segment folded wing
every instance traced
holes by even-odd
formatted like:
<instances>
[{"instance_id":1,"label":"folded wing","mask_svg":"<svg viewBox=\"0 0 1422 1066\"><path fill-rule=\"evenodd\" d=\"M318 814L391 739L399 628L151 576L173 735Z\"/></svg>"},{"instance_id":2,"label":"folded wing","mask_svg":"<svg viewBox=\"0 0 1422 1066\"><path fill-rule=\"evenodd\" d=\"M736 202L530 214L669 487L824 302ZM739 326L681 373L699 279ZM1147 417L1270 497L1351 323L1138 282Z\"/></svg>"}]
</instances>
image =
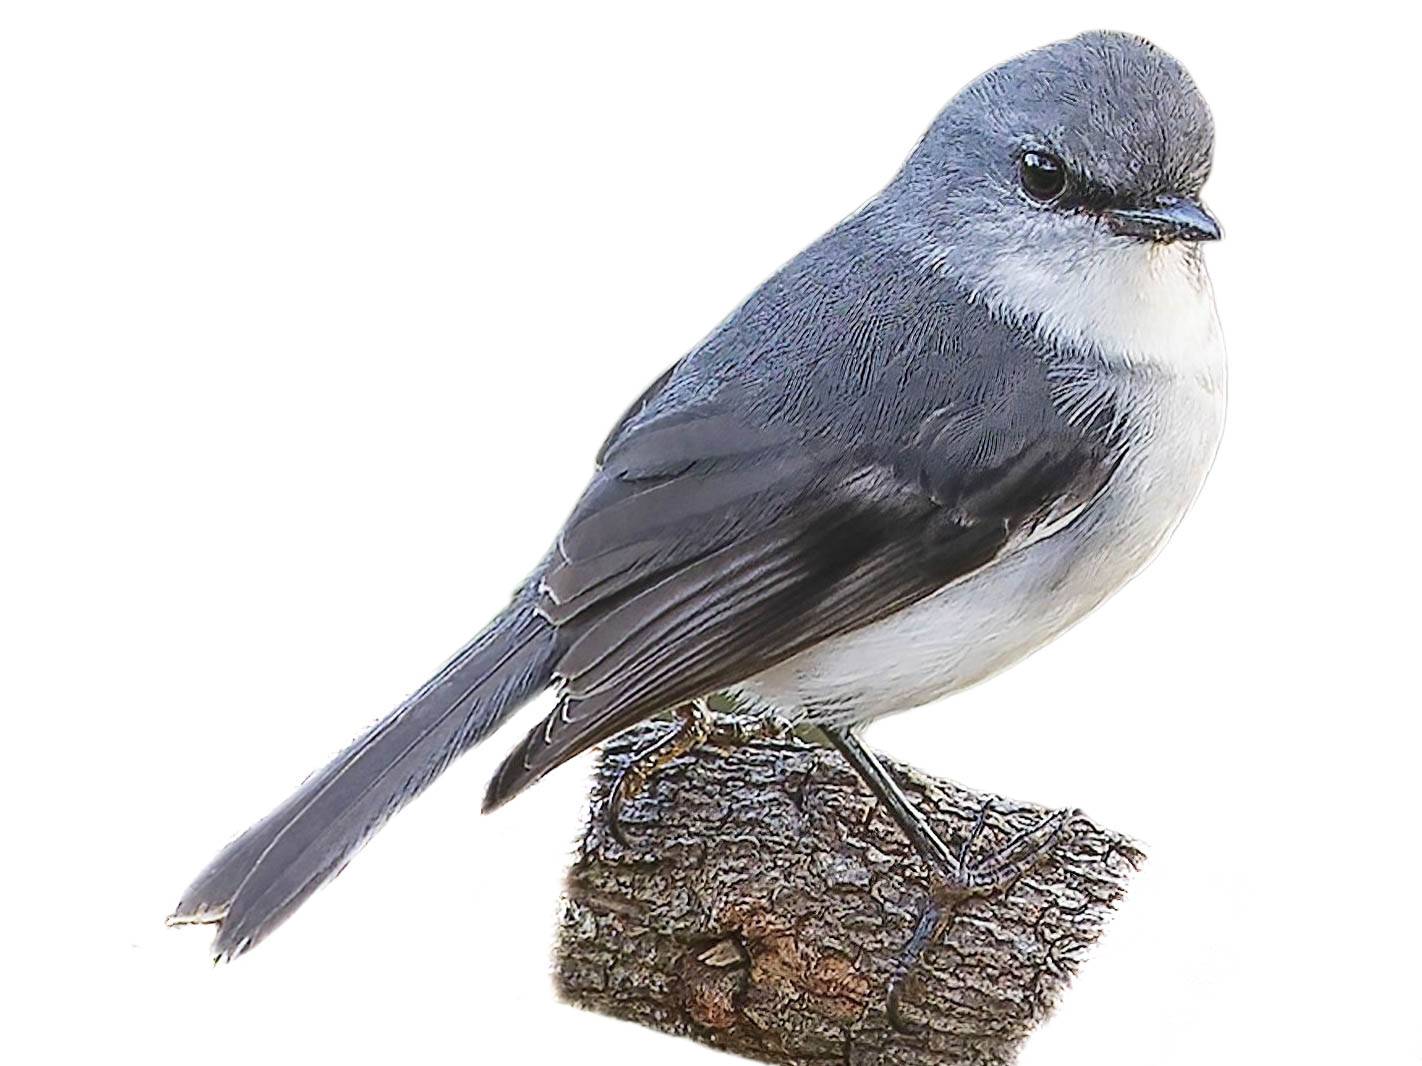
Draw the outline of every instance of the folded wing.
<instances>
[{"instance_id":1,"label":"folded wing","mask_svg":"<svg viewBox=\"0 0 1422 1066\"><path fill-rule=\"evenodd\" d=\"M992 562L1044 518L1091 497L1111 474L1111 449L1100 435L1066 422L1021 393L934 411L908 439L888 446L824 447L716 410L684 411L665 421L651 420L606 450L604 466L565 527L538 608L560 629L562 653L553 670L561 686L558 706L503 763L489 788L485 808L499 805L567 759L653 713L740 682L829 637L871 623Z\"/></svg>"}]
</instances>

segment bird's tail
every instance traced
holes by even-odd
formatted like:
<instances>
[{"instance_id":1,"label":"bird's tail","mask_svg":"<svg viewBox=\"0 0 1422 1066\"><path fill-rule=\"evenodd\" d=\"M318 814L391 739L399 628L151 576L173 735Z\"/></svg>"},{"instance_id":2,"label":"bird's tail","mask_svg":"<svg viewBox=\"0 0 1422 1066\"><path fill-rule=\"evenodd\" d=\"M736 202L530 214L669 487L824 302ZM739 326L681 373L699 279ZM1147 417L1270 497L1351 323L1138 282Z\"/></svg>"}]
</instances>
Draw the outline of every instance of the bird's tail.
<instances>
[{"instance_id":1,"label":"bird's tail","mask_svg":"<svg viewBox=\"0 0 1422 1066\"><path fill-rule=\"evenodd\" d=\"M213 950L217 960L231 959L258 942L290 914L320 885L340 871L353 854L391 815L426 786L457 756L485 737L522 703L549 684L555 637L551 626L534 611L532 587L525 587L508 608L422 688L310 778L285 803L230 844L189 887L169 920L170 924L220 923Z\"/></svg>"}]
</instances>

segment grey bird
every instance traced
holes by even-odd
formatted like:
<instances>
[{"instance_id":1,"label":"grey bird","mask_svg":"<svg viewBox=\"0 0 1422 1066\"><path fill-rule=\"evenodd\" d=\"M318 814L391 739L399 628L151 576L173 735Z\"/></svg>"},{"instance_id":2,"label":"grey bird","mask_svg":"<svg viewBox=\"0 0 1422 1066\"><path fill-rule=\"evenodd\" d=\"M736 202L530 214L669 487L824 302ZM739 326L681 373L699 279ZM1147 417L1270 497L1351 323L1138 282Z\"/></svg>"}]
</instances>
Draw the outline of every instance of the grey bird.
<instances>
[{"instance_id":1,"label":"grey bird","mask_svg":"<svg viewBox=\"0 0 1422 1066\"><path fill-rule=\"evenodd\" d=\"M419 690L222 852L185 892L171 922L218 923L215 956L228 960L261 940L343 865L393 813L532 696L552 686L558 704L496 771L484 807L494 809L576 754L649 717L721 693L749 716L818 727L858 771L950 891L993 885L1024 856L1000 855L970 867L940 841L856 733L869 719L919 706L995 674L1062 632L1139 571L1168 538L1202 485L1221 435L1226 390L1223 347L1200 249L1221 231L1200 200L1213 155L1212 117L1187 72L1170 56L1139 37L1096 31L1022 55L978 77L947 105L887 187L777 272L630 406L602 446L593 478L544 559L504 611ZM1048 824L1030 845L1045 843L1061 826Z\"/></svg>"}]
</instances>

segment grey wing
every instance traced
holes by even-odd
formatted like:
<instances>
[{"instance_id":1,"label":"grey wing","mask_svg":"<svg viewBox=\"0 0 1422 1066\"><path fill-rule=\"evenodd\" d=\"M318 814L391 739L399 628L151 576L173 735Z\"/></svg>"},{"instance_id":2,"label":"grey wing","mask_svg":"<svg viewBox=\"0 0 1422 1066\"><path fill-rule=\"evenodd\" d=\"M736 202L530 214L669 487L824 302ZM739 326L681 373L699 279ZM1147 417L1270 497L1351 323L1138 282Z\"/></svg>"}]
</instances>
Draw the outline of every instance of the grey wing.
<instances>
[{"instance_id":1,"label":"grey wing","mask_svg":"<svg viewBox=\"0 0 1422 1066\"><path fill-rule=\"evenodd\" d=\"M930 412L907 439L884 447L830 447L705 407L648 421L610 443L602 469L564 529L544 580L540 609L560 629L559 704L500 767L489 787L485 809L499 805L569 758L653 713L735 684L827 638L883 618L990 562L1049 513L1096 493L1112 471L1111 449L1094 434L1060 420L1050 405L1020 394Z\"/></svg>"}]
</instances>

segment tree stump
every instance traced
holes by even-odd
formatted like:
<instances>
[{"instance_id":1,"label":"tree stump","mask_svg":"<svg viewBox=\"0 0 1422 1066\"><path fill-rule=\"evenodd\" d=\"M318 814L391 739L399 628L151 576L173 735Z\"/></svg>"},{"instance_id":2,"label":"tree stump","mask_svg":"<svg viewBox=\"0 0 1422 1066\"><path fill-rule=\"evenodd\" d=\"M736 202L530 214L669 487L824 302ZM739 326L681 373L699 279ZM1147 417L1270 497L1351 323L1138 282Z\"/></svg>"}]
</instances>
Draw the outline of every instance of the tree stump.
<instances>
[{"instance_id":1,"label":"tree stump","mask_svg":"<svg viewBox=\"0 0 1422 1066\"><path fill-rule=\"evenodd\" d=\"M562 995L576 1005L700 1041L740 1055L778 1063L1000 1064L1013 1060L1022 1040L1047 1016L1144 856L1130 840L1074 815L1062 840L1032 870L995 895L962 902L917 967L902 997L899 1025L892 1024L886 1004L890 977L928 902L928 870L838 753L793 737L724 749L707 744L668 764L622 810L623 845L610 830L602 812L620 769L668 728L653 721L617 737L604 748L594 782L589 823L568 879L556 952L556 979ZM1048 813L1042 808L977 793L889 762L893 773L950 847L959 848L987 810L980 846L994 850Z\"/></svg>"}]
</instances>

